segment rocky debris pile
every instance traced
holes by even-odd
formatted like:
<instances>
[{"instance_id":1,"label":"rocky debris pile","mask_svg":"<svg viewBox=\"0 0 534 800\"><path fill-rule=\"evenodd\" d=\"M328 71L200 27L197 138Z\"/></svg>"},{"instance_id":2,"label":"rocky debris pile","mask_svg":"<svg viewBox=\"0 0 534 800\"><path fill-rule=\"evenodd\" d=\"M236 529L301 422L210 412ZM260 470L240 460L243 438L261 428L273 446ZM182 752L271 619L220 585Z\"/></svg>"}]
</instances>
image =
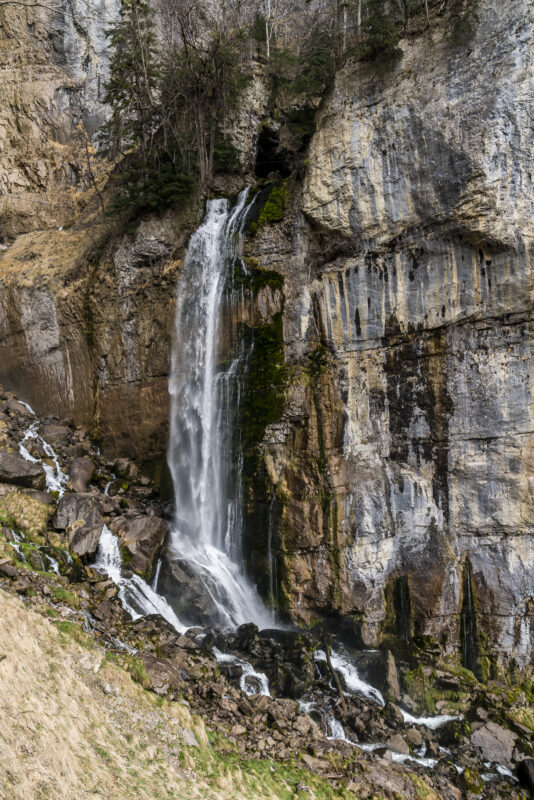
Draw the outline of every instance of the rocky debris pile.
<instances>
[{"instance_id":1,"label":"rocky debris pile","mask_svg":"<svg viewBox=\"0 0 534 800\"><path fill-rule=\"evenodd\" d=\"M345 785L362 799L381 793L387 796L462 798L474 793L487 797L525 798L532 789L533 746L532 680L521 688L497 679L481 683L469 672L446 660L435 642L414 645L411 660L403 652L396 661L391 651L354 654L350 660L360 666L359 684L338 669L335 676L318 640L310 633L292 630L261 630L249 623L230 633L200 626L181 633L157 614L133 620L122 608L118 586L92 565L104 524L120 539L124 574L133 569L149 581L164 550L167 531L165 508L152 482L125 458L109 462L92 443L86 431L64 421L48 419L39 424L40 439L27 438L24 443L37 464L20 457L19 446L29 426L40 422L9 393L0 393L0 547L0 585L51 617L77 624L115 654L118 661L148 689L169 700L184 703L203 717L219 740L245 757L297 760L337 785ZM51 444L58 467L65 472L65 492L47 491L45 465L53 466L42 442ZM387 701L382 705L380 692L358 691L364 677L377 679ZM46 483L35 484L23 477L26 464ZM258 676L259 671L270 686L268 694Z\"/></svg>"}]
</instances>

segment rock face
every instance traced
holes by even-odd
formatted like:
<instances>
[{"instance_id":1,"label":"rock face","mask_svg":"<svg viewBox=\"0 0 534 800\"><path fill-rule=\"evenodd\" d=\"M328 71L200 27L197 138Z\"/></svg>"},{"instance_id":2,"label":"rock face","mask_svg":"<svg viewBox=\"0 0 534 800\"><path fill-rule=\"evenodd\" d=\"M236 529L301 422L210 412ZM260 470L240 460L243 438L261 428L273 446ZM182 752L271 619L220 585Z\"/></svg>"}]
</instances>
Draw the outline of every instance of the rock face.
<instances>
[{"instance_id":1,"label":"rock face","mask_svg":"<svg viewBox=\"0 0 534 800\"><path fill-rule=\"evenodd\" d=\"M279 598L293 615L306 620L333 608L355 620L364 644L377 644L387 629L405 639L418 632L445 638L449 648L456 648L469 628L476 642L484 635L489 646L526 664L531 657L532 597L534 593L532 459L533 448L532 391L532 193L531 170L534 9L521 0L510 3L504 19L493 0L485 0L470 51L454 49L438 30L403 45L404 57L391 74L380 80L363 65L346 67L321 113L310 151L310 164L299 204L314 233L297 213L280 228L259 235L253 247L261 264L285 274L284 340L293 375L286 388L286 413L268 429L264 445L265 494L256 491L256 509L269 506L277 530Z\"/></svg>"},{"instance_id":2,"label":"rock face","mask_svg":"<svg viewBox=\"0 0 534 800\"><path fill-rule=\"evenodd\" d=\"M108 60L105 30L117 14L119 3L115 0L106 0L99 4L83 4L75 0L64 14L44 5L24 8L9 4L1 8L0 61L2 68L0 87L0 127L2 142L0 158L0 238L9 240L20 233L39 228L58 227L65 223L82 200L80 192L87 188L89 180L86 143L90 146L91 138L103 120L104 114L101 98Z\"/></svg>"}]
</instances>

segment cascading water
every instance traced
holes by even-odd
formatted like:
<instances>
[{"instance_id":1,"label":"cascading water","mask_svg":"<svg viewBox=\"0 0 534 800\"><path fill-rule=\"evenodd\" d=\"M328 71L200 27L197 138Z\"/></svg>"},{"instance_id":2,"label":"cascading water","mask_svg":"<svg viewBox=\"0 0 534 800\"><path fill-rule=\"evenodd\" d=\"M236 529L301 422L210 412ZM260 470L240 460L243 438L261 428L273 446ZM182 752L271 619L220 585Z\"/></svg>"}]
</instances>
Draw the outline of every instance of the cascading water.
<instances>
[{"instance_id":1,"label":"cascading water","mask_svg":"<svg viewBox=\"0 0 534 800\"><path fill-rule=\"evenodd\" d=\"M158 594L140 577L134 573L129 578L123 577L120 550L117 538L105 524L100 536L96 558L93 567L107 575L119 587L119 596L122 606L131 615L134 620L142 616L153 614L159 614L179 632L183 632L186 628L179 620L164 598Z\"/></svg>"},{"instance_id":2,"label":"cascading water","mask_svg":"<svg viewBox=\"0 0 534 800\"><path fill-rule=\"evenodd\" d=\"M170 438L168 457L175 493L175 522L170 539L169 556L185 560L199 579L217 611L220 623L230 628L252 620L263 628L272 625L272 619L244 574L241 548L242 534L241 458L237 424L240 409L247 354L240 337L236 337L232 359L221 366L225 291L230 286L236 268L246 277L246 268L239 256L242 228L246 215L248 190L244 190L234 210L230 210L226 200L221 199L209 201L205 219L191 239L178 283L174 341L169 389L171 400ZM244 302L244 288L229 293L236 312Z\"/></svg>"},{"instance_id":3,"label":"cascading water","mask_svg":"<svg viewBox=\"0 0 534 800\"><path fill-rule=\"evenodd\" d=\"M24 458L33 463L39 463L44 468L46 485L48 492L57 491L59 498L64 494L68 481L68 476L62 471L57 454L53 448L38 432L40 423L39 420L34 420L27 429L19 445L19 451ZM28 450L24 444L31 439L38 440L46 455L52 462L53 466L47 463L42 459L34 457ZM28 411L31 415L35 417L35 413L30 405L21 401L21 403Z\"/></svg>"}]
</instances>

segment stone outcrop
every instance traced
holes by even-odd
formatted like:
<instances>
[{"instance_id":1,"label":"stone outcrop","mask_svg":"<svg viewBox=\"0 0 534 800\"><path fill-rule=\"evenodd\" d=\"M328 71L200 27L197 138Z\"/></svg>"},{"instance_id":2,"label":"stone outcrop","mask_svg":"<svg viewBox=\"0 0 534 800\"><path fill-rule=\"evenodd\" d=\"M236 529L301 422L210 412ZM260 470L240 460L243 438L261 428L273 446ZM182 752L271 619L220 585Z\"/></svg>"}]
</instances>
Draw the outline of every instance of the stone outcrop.
<instances>
[{"instance_id":1,"label":"stone outcrop","mask_svg":"<svg viewBox=\"0 0 534 800\"><path fill-rule=\"evenodd\" d=\"M5 4L0 10L0 62L2 69L0 88L0 129L2 144L0 155L0 239L8 243L20 233L43 228L57 228L69 222L86 201L83 195L90 182L89 161L92 157L91 138L103 120L105 111L101 100L108 59L105 30L117 14L119 2L108 0L98 5L75 1L61 12L53 6Z\"/></svg>"},{"instance_id":2,"label":"stone outcrop","mask_svg":"<svg viewBox=\"0 0 534 800\"><path fill-rule=\"evenodd\" d=\"M403 58L393 70L379 79L367 65L349 64L337 78L335 88L320 113L302 195L295 200L296 211L278 227L258 233L250 251L264 265L285 275L284 337L287 362L291 365L284 416L267 430L264 447L264 490L257 491L251 538L260 508L276 522L278 598L293 616L306 620L333 609L353 619L363 644L376 645L388 631L404 638L429 633L456 650L466 627L477 628L475 640L526 665L532 657L532 599L534 595L532 457L534 451L532 407L532 185L531 181L533 24L533 8L521 0L510 3L504 16L493 0L482 2L480 22L469 48L453 48L441 28L402 43Z\"/></svg>"}]
</instances>

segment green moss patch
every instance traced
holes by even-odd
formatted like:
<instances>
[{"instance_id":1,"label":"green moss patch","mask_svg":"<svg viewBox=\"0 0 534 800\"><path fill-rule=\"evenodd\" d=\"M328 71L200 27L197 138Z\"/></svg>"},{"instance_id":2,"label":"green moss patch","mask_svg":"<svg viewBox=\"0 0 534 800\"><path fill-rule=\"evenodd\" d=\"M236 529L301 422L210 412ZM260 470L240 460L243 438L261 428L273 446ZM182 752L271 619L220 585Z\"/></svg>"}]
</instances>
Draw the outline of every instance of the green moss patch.
<instances>
[{"instance_id":1,"label":"green moss patch","mask_svg":"<svg viewBox=\"0 0 534 800\"><path fill-rule=\"evenodd\" d=\"M254 341L248 367L246 393L243 405L242 420L242 439L245 449L252 447L262 439L267 426L279 420L283 414L285 402L285 389L287 378L287 371L284 358L283 324L282 313L273 315L272 322L254 329L247 327L247 335Z\"/></svg>"},{"instance_id":2,"label":"green moss patch","mask_svg":"<svg viewBox=\"0 0 534 800\"><path fill-rule=\"evenodd\" d=\"M286 180L279 184L274 186L271 191L266 202L260 212L257 221L251 223L250 230L253 234L262 227L282 221L285 215L289 199L290 193L288 181Z\"/></svg>"}]
</instances>

